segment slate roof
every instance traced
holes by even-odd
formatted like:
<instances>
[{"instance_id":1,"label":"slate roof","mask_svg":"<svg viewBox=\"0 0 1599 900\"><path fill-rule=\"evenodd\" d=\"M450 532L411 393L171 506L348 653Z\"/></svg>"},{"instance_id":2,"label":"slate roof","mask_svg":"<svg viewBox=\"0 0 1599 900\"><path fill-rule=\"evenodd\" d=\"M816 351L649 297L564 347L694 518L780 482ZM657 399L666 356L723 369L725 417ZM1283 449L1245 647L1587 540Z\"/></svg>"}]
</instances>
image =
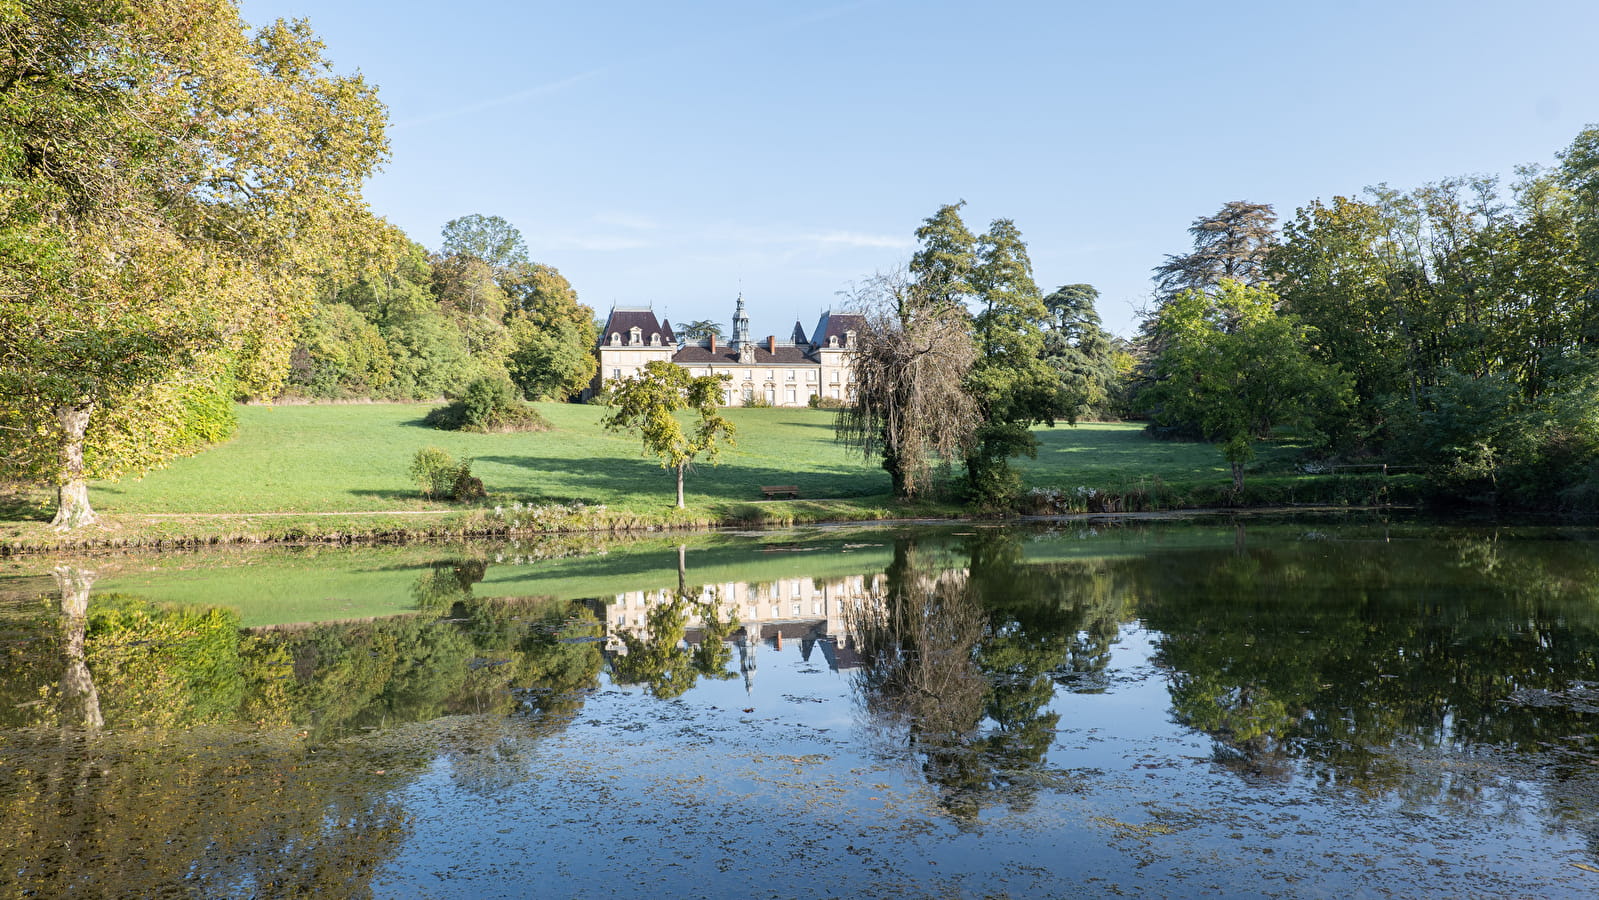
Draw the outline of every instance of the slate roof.
<instances>
[{"instance_id":1,"label":"slate roof","mask_svg":"<svg viewBox=\"0 0 1599 900\"><path fill-rule=\"evenodd\" d=\"M714 353L707 347L693 344L683 347L673 357L673 362L680 364L707 365L737 365L739 361L739 352L719 343ZM815 364L815 360L810 359L800 347L780 345L773 354L764 344L756 346L754 356L756 365Z\"/></svg>"},{"instance_id":2,"label":"slate roof","mask_svg":"<svg viewBox=\"0 0 1599 900\"><path fill-rule=\"evenodd\" d=\"M797 345L808 345L809 341L801 323L796 321L791 337L791 340Z\"/></svg>"},{"instance_id":3,"label":"slate roof","mask_svg":"<svg viewBox=\"0 0 1599 900\"><path fill-rule=\"evenodd\" d=\"M654 312L647 308L616 307L612 309L600 337L601 344L608 346L611 334L620 334L623 342L627 343L632 327L639 327L644 344L650 344L652 334L660 334L662 345L676 342L668 323L664 325L656 319Z\"/></svg>"},{"instance_id":4,"label":"slate roof","mask_svg":"<svg viewBox=\"0 0 1599 900\"><path fill-rule=\"evenodd\" d=\"M846 343L846 332L852 330L859 335L865 331L865 317L857 314L844 314L828 312L823 314L811 336L816 347L827 347L829 337L836 337L838 347L844 347Z\"/></svg>"}]
</instances>

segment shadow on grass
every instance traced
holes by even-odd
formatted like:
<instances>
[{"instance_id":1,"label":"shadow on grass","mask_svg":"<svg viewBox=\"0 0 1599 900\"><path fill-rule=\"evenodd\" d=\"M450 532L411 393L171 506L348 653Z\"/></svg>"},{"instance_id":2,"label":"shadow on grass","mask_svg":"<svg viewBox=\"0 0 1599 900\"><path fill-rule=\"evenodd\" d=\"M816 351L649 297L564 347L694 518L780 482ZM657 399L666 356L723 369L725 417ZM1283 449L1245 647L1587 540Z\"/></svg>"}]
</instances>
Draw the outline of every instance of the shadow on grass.
<instances>
[{"instance_id":1,"label":"shadow on grass","mask_svg":"<svg viewBox=\"0 0 1599 900\"><path fill-rule=\"evenodd\" d=\"M49 521L53 516L55 509L55 501L49 492L41 489L11 488L0 488L0 520L16 522L39 521Z\"/></svg>"},{"instance_id":2,"label":"shadow on grass","mask_svg":"<svg viewBox=\"0 0 1599 900\"><path fill-rule=\"evenodd\" d=\"M797 485L802 498L811 499L869 496L884 493L888 487L887 475L855 468L838 466L803 472L733 462L714 466L704 462L690 470L685 479L685 487L694 493L714 499L731 501L763 499L760 488L767 485ZM559 474L564 480L576 476L596 493L645 496L674 490L673 474L651 459L580 460L529 456L479 456L477 461Z\"/></svg>"},{"instance_id":3,"label":"shadow on grass","mask_svg":"<svg viewBox=\"0 0 1599 900\"><path fill-rule=\"evenodd\" d=\"M415 490L379 489L355 489L347 492L353 496L371 497L389 500L420 500L424 499L419 491Z\"/></svg>"}]
</instances>

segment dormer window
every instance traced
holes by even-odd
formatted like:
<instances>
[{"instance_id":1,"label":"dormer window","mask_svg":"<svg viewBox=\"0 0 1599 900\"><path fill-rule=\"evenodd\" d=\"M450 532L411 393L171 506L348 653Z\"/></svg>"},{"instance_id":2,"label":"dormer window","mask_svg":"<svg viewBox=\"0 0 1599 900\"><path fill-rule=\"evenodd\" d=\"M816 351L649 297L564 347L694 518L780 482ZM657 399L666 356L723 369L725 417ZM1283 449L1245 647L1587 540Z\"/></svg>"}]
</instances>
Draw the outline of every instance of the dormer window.
<instances>
[{"instance_id":1,"label":"dormer window","mask_svg":"<svg viewBox=\"0 0 1599 900\"><path fill-rule=\"evenodd\" d=\"M621 337L619 333L612 333L610 337L610 343L614 346L621 345Z\"/></svg>"},{"instance_id":2,"label":"dormer window","mask_svg":"<svg viewBox=\"0 0 1599 900\"><path fill-rule=\"evenodd\" d=\"M629 345L637 345L642 343L642 331L640 327L635 326L630 329Z\"/></svg>"},{"instance_id":3,"label":"dormer window","mask_svg":"<svg viewBox=\"0 0 1599 900\"><path fill-rule=\"evenodd\" d=\"M856 344L856 332L852 330L848 330L846 333L846 347L853 348Z\"/></svg>"},{"instance_id":4,"label":"dormer window","mask_svg":"<svg viewBox=\"0 0 1599 900\"><path fill-rule=\"evenodd\" d=\"M652 333L651 340L651 346L661 346L661 335L658 333Z\"/></svg>"},{"instance_id":5,"label":"dormer window","mask_svg":"<svg viewBox=\"0 0 1599 900\"><path fill-rule=\"evenodd\" d=\"M828 338L828 348L838 348L838 339L836 335L830 335Z\"/></svg>"}]
</instances>

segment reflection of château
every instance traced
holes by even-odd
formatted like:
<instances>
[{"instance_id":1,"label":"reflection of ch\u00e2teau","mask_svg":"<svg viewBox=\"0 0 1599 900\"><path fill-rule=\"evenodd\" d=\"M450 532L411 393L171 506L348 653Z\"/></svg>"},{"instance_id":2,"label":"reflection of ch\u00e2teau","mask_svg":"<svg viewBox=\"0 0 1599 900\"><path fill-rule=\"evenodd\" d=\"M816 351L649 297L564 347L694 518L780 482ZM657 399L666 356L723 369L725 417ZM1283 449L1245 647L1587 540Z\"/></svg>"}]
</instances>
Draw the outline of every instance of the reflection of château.
<instances>
[{"instance_id":1,"label":"reflection of ch\u00e2teau","mask_svg":"<svg viewBox=\"0 0 1599 900\"><path fill-rule=\"evenodd\" d=\"M722 621L736 615L741 627L733 636L741 655L741 667L748 678L753 669L755 648L763 642L779 648L784 640L799 640L805 661L819 648L831 670L846 670L858 666L857 642L845 623L850 610L864 603L875 602L883 595L884 574L845 576L822 580L802 576L763 583L730 582L704 585L689 593L691 602L711 604ZM606 652L623 655L628 651L620 636L624 632L649 640L647 619L650 609L671 602L678 595L675 588L625 592L601 603L601 616L606 625ZM701 641L703 619L691 611L687 621L686 640L692 647Z\"/></svg>"}]
</instances>

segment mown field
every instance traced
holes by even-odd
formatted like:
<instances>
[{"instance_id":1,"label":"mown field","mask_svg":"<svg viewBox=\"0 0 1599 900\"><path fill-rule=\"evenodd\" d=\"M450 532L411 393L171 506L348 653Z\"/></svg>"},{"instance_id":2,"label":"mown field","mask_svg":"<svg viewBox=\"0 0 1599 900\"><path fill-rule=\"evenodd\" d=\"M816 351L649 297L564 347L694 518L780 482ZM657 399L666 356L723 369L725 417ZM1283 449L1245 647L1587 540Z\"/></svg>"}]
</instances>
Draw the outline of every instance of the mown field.
<instances>
[{"instance_id":1,"label":"mown field","mask_svg":"<svg viewBox=\"0 0 1599 900\"><path fill-rule=\"evenodd\" d=\"M239 432L232 440L139 478L93 484L90 498L111 529L130 528L167 536L207 533L206 517L387 514L394 523L459 512L452 504L424 499L406 472L416 450L432 445L469 459L491 496L486 507L580 503L667 524L702 524L722 520L761 521L792 509L801 519L895 516L885 472L834 440L832 412L806 409L731 409L726 412L737 427L737 446L724 454L718 466L702 462L686 479L688 513L672 514L673 479L631 434L610 433L600 427L602 407L542 403L538 409L555 426L547 432L489 435L443 432L422 425L427 406L403 404L241 406ZM1212 445L1150 440L1137 424L1091 424L1038 428L1039 457L1016 461L1025 486L1125 492L1221 487L1230 477L1219 452ZM0 509L0 537L27 540L49 514L48 500L38 495ZM1253 480L1305 479L1293 472L1293 448L1268 447L1252 467ZM806 503L762 502L760 486L797 484ZM909 514L949 514L957 508L935 504L909 509ZM242 528L235 522L221 531L236 537Z\"/></svg>"}]
</instances>

